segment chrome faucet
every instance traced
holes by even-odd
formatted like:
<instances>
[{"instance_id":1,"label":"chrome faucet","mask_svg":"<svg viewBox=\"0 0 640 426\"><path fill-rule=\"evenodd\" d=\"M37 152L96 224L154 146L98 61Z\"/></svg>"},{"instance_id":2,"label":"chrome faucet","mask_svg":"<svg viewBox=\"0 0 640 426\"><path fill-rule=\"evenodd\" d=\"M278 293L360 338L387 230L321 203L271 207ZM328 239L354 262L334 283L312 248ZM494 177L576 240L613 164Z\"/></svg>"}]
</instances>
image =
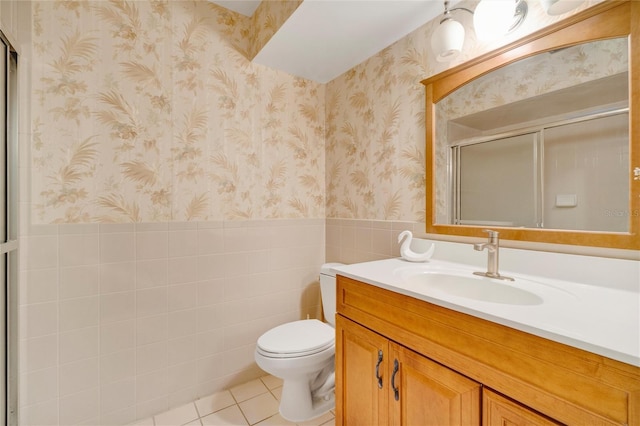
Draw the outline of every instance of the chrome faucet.
<instances>
[{"instance_id":1,"label":"chrome faucet","mask_svg":"<svg viewBox=\"0 0 640 426\"><path fill-rule=\"evenodd\" d=\"M515 280L510 277L500 275L498 271L499 266L499 232L491 230L483 230L488 233L488 242L484 243L475 243L473 246L474 250L481 251L486 248L488 252L487 272L474 272L475 275L483 276L491 278L511 281Z\"/></svg>"}]
</instances>

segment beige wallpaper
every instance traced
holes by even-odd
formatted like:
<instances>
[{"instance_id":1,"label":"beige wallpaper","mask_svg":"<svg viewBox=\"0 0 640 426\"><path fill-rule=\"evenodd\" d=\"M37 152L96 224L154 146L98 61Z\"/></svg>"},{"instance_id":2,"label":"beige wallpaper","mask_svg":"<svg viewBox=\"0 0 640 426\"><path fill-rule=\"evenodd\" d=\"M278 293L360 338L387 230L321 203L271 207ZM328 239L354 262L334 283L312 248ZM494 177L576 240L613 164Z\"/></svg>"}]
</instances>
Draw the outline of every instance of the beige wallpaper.
<instances>
[{"instance_id":1,"label":"beige wallpaper","mask_svg":"<svg viewBox=\"0 0 640 426\"><path fill-rule=\"evenodd\" d=\"M578 45L548 53L537 55L492 72L456 90L454 94L446 97L438 105L438 109L445 121L543 94L628 71L628 44L626 38L618 38ZM506 91L505 88L514 88Z\"/></svg>"},{"instance_id":2,"label":"beige wallpaper","mask_svg":"<svg viewBox=\"0 0 640 426\"><path fill-rule=\"evenodd\" d=\"M324 218L324 86L248 62L250 19L206 2L148 1L45 1L33 3L32 139L31 160L33 169L31 187L33 223L122 222L275 218Z\"/></svg>"},{"instance_id":3,"label":"beige wallpaper","mask_svg":"<svg viewBox=\"0 0 640 426\"><path fill-rule=\"evenodd\" d=\"M428 44L435 22L427 24L324 86L248 62L253 37L268 39L268 30L299 4L285 1L271 13L262 5L251 19L202 1L57 1L35 2L33 6L34 48L31 164L34 170L31 185L34 223L114 222L315 217L424 221L424 89L421 80L561 19L544 15L537 2L531 2L528 21L517 32L492 43L479 44L468 30L464 53L455 63L437 63ZM572 14L598 2L588 0ZM460 18L469 27L470 19L463 14ZM474 0L460 5L473 8Z\"/></svg>"}]
</instances>

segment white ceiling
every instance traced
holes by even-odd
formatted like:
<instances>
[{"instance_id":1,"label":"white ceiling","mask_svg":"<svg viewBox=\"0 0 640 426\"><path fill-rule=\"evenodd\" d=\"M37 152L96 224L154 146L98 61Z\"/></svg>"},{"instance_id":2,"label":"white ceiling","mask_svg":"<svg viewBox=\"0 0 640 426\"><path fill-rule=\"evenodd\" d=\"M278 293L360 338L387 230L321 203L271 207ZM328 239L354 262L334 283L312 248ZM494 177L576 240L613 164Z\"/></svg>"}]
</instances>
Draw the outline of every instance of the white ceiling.
<instances>
[{"instance_id":1,"label":"white ceiling","mask_svg":"<svg viewBox=\"0 0 640 426\"><path fill-rule=\"evenodd\" d=\"M251 17L258 6L261 2L260 0L208 0L213 3L247 16Z\"/></svg>"},{"instance_id":2,"label":"white ceiling","mask_svg":"<svg viewBox=\"0 0 640 426\"><path fill-rule=\"evenodd\" d=\"M252 62L282 70L291 74L323 83L328 82L382 50L429 21L443 13L445 3L440 0L305 0L257 55ZM245 6L249 11L249 3L256 7L258 2L246 0L218 1L210 0L225 7ZM461 0L454 0L449 3L452 7Z\"/></svg>"}]
</instances>

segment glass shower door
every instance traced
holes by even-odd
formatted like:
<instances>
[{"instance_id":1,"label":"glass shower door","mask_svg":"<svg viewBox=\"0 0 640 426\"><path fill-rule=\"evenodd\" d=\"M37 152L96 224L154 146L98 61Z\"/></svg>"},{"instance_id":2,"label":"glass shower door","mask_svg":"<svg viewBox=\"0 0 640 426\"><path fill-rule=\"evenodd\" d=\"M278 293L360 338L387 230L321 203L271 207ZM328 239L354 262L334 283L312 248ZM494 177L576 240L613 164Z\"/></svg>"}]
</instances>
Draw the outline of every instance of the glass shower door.
<instances>
[{"instance_id":1,"label":"glass shower door","mask_svg":"<svg viewBox=\"0 0 640 426\"><path fill-rule=\"evenodd\" d=\"M513 227L537 227L539 222L538 215L538 168L536 161L538 138L537 133L533 132L494 139L478 143L456 146L456 186L454 196L454 218L456 224L494 227L502 226Z\"/></svg>"}]
</instances>

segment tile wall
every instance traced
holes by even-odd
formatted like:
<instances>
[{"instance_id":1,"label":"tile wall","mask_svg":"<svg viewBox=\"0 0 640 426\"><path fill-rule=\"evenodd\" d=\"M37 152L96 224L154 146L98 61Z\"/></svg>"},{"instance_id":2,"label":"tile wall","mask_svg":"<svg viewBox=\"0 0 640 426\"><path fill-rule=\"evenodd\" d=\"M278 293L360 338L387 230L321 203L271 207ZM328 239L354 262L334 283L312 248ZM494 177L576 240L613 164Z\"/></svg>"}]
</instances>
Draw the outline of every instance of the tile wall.
<instances>
[{"instance_id":1,"label":"tile wall","mask_svg":"<svg viewBox=\"0 0 640 426\"><path fill-rule=\"evenodd\" d=\"M56 225L34 226L21 241L21 250L29 256L21 256L20 355L20 384L21 423L26 425L61 424L126 424L263 375L253 361L254 344L260 334L277 324L320 314L318 271L324 260L325 219L290 220L150 223L146 224Z\"/></svg>"},{"instance_id":2,"label":"tile wall","mask_svg":"<svg viewBox=\"0 0 640 426\"><path fill-rule=\"evenodd\" d=\"M410 230L415 238L427 238L425 231L425 224L420 222L402 221L367 220L345 219L326 219L326 262L339 262L349 264L390 258L399 256L399 245L397 240L399 233L405 230Z\"/></svg>"}]
</instances>

